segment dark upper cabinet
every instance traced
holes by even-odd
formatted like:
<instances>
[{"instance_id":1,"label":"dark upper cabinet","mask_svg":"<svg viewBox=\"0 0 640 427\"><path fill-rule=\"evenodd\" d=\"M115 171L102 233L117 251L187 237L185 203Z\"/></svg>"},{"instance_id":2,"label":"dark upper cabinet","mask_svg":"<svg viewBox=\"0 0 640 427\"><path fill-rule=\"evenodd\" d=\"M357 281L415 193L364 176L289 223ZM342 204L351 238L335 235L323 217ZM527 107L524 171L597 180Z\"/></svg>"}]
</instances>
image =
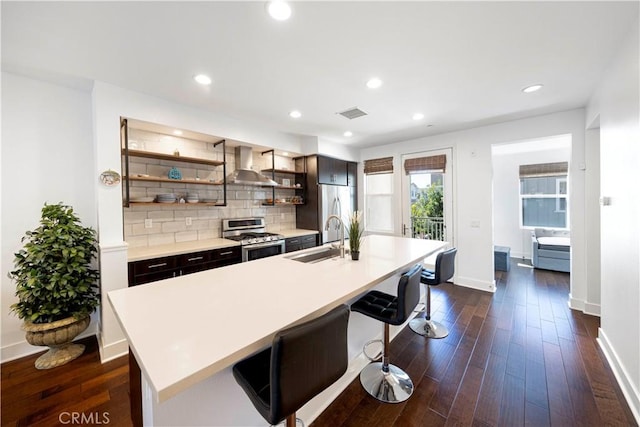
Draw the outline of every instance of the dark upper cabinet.
<instances>
[{"instance_id":1,"label":"dark upper cabinet","mask_svg":"<svg viewBox=\"0 0 640 427\"><path fill-rule=\"evenodd\" d=\"M323 184L340 185L347 186L347 161L321 156L317 156L318 184Z\"/></svg>"},{"instance_id":2,"label":"dark upper cabinet","mask_svg":"<svg viewBox=\"0 0 640 427\"><path fill-rule=\"evenodd\" d=\"M357 163L353 162L348 162L347 165L347 185L351 187L356 187L357 185Z\"/></svg>"}]
</instances>

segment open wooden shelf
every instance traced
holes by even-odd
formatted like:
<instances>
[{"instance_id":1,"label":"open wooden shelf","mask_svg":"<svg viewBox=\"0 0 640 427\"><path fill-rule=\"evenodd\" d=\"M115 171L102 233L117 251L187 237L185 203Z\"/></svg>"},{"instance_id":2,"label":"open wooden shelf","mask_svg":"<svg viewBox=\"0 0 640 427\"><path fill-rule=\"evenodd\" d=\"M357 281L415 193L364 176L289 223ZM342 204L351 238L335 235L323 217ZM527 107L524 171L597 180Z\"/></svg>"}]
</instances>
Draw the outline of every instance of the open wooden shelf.
<instances>
[{"instance_id":1,"label":"open wooden shelf","mask_svg":"<svg viewBox=\"0 0 640 427\"><path fill-rule=\"evenodd\" d=\"M273 203L263 202L262 205L265 206L272 206L291 205L304 205L304 203L299 203L285 202L281 202Z\"/></svg>"},{"instance_id":2,"label":"open wooden shelf","mask_svg":"<svg viewBox=\"0 0 640 427\"><path fill-rule=\"evenodd\" d=\"M145 177L131 176L129 179L132 181L157 182L166 183L181 183L188 184L211 185L218 186L223 185L223 182L213 182L204 180L188 179L173 179L161 177Z\"/></svg>"},{"instance_id":3,"label":"open wooden shelf","mask_svg":"<svg viewBox=\"0 0 640 427\"><path fill-rule=\"evenodd\" d=\"M128 156L150 158L155 159L175 161L198 164L214 166L219 166L224 164L224 162L216 160L199 158L188 157L184 156L178 156L170 154L159 153L146 151L128 149ZM123 150L123 154L125 154L125 150Z\"/></svg>"},{"instance_id":4,"label":"open wooden shelf","mask_svg":"<svg viewBox=\"0 0 640 427\"><path fill-rule=\"evenodd\" d=\"M264 185L261 187L266 188L285 189L301 190L303 189L302 187L290 186L281 186L283 185L276 186L268 186Z\"/></svg>"},{"instance_id":5,"label":"open wooden shelf","mask_svg":"<svg viewBox=\"0 0 640 427\"><path fill-rule=\"evenodd\" d=\"M173 206L177 205L184 206L224 206L224 204L218 203L207 203L203 202L193 203L182 203L176 202L170 203L148 202L130 202L130 206Z\"/></svg>"},{"instance_id":6,"label":"open wooden shelf","mask_svg":"<svg viewBox=\"0 0 640 427\"><path fill-rule=\"evenodd\" d=\"M301 174L305 172L302 172L285 169L264 169L260 171L263 172L271 172L276 173L295 174Z\"/></svg>"}]
</instances>

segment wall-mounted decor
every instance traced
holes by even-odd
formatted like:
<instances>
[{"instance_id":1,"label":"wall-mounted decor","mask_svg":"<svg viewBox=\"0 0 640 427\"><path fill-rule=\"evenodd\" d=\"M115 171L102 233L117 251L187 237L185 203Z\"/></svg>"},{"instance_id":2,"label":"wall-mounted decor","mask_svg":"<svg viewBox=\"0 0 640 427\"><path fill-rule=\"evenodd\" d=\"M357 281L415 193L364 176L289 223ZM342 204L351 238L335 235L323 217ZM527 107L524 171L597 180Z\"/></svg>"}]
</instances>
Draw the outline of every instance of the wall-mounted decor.
<instances>
[{"instance_id":1,"label":"wall-mounted decor","mask_svg":"<svg viewBox=\"0 0 640 427\"><path fill-rule=\"evenodd\" d=\"M100 179L103 184L107 186L113 186L119 184L121 180L120 174L117 172L110 169L110 170L102 172L100 176Z\"/></svg>"}]
</instances>

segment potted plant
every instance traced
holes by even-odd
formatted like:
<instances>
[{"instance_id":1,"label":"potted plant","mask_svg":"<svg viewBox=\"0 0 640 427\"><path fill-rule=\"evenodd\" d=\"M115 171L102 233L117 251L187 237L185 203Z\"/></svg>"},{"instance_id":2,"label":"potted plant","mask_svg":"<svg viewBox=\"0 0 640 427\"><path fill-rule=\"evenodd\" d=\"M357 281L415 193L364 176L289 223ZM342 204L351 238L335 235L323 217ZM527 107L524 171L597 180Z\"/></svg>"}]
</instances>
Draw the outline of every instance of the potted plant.
<instances>
[{"instance_id":1,"label":"potted plant","mask_svg":"<svg viewBox=\"0 0 640 427\"><path fill-rule=\"evenodd\" d=\"M360 252L360 247L364 231L361 219L362 217L362 211L356 211L351 214L349 219L348 232L350 252L351 254L352 260L358 260Z\"/></svg>"},{"instance_id":2,"label":"potted plant","mask_svg":"<svg viewBox=\"0 0 640 427\"><path fill-rule=\"evenodd\" d=\"M99 272L91 267L91 263L97 250L96 245L97 241L95 230L82 226L79 219L74 213L72 208L61 203L50 205L44 204L39 227L32 231L27 231L22 240L25 247L15 254L15 269L8 274L16 283L16 295L19 301L11 305L11 311L24 321L23 328L26 332L26 339L31 345L49 346L50 350L39 358L35 364L37 369L47 369L62 365L80 356L84 350L84 346L70 343L76 336L87 328L90 322L90 315L98 306L100 299L97 283Z\"/></svg>"}]
</instances>

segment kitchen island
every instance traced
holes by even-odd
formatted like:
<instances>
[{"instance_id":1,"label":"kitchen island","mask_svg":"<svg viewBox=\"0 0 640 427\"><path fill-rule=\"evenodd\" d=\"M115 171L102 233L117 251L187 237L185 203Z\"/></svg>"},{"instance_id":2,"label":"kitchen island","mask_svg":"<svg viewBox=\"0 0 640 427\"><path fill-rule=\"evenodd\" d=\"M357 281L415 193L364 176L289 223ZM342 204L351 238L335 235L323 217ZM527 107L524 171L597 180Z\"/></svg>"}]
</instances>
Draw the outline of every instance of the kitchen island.
<instances>
[{"instance_id":1,"label":"kitchen island","mask_svg":"<svg viewBox=\"0 0 640 427\"><path fill-rule=\"evenodd\" d=\"M129 343L130 349L142 372L143 425L266 425L232 377L231 366L236 362L269 345L274 334L280 329L321 315L340 304L349 303L368 290L375 287L395 294L399 274L445 246L445 242L384 236L367 236L363 242L359 261L339 257L308 265L288 258L292 255L280 255L110 292L108 296ZM366 361L361 354L363 343L381 334L381 323L352 313L349 326L349 369L342 379L298 412L308 425L357 374Z\"/></svg>"}]
</instances>

